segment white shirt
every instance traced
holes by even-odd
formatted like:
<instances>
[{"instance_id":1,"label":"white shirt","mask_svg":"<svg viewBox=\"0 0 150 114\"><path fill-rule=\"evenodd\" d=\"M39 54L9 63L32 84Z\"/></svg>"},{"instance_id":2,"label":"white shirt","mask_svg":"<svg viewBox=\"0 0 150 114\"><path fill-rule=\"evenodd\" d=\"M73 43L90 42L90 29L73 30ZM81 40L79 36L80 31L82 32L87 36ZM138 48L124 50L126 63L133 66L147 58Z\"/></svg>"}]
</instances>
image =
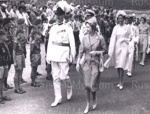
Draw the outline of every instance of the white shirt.
<instances>
[{"instance_id":1,"label":"white shirt","mask_svg":"<svg viewBox=\"0 0 150 114\"><path fill-rule=\"evenodd\" d=\"M10 11L10 16L9 14L10 18L17 18L18 17L17 13L18 11L17 9L15 13L12 8Z\"/></svg>"},{"instance_id":2,"label":"white shirt","mask_svg":"<svg viewBox=\"0 0 150 114\"><path fill-rule=\"evenodd\" d=\"M63 24L61 25L53 25L49 33L50 33L47 52L47 61L50 62L48 61L62 62L66 62L71 59L73 59L74 60L76 52L75 47L75 42L73 34L73 31L71 27L70 28L67 24ZM69 43L70 45L70 47L66 46L60 46L53 44L53 42L58 43Z\"/></svg>"}]
</instances>

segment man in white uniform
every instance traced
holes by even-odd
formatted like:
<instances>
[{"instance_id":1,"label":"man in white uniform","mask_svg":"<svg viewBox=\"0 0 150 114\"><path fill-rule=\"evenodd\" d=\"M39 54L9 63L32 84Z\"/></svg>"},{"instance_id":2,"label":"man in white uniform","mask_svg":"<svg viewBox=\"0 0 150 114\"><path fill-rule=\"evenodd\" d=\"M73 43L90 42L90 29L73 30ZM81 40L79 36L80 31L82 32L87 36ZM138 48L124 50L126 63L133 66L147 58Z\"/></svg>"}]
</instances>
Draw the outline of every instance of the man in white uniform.
<instances>
[{"instance_id":1,"label":"man in white uniform","mask_svg":"<svg viewBox=\"0 0 150 114\"><path fill-rule=\"evenodd\" d=\"M129 19L129 26L131 26L132 36L131 37L131 41L129 43L129 51L130 51L129 55L128 70L127 74L130 78L132 76L132 72L133 64L134 56L135 48L137 52L138 51L137 46L137 45L139 41L139 31L138 26L133 23L133 16L130 16Z\"/></svg>"},{"instance_id":2,"label":"man in white uniform","mask_svg":"<svg viewBox=\"0 0 150 114\"><path fill-rule=\"evenodd\" d=\"M53 82L54 88L55 100L51 105L52 107L56 106L60 103L61 103L62 98L61 89L61 80L65 81L66 82L67 90L67 99L70 100L72 96L72 87L71 83L70 78L68 75L69 67L69 63L73 61L74 61L76 52L75 49L75 43L73 33L73 31L71 27L64 23L63 23L66 10L67 6L66 5L62 5L64 1L61 1L56 4L56 9L55 13L57 17L57 23L52 26L49 34L50 34L48 45L47 54L47 62L50 63L51 61L52 69Z\"/></svg>"}]
</instances>

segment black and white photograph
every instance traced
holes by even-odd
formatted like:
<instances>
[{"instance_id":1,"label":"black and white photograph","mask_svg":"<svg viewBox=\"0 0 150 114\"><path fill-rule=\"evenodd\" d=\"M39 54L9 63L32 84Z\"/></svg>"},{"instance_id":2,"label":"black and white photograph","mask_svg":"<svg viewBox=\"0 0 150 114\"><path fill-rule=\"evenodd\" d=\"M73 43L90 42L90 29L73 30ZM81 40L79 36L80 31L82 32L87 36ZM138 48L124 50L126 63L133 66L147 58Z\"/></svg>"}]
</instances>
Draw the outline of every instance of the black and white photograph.
<instances>
[{"instance_id":1,"label":"black and white photograph","mask_svg":"<svg viewBox=\"0 0 150 114\"><path fill-rule=\"evenodd\" d=\"M150 0L0 0L0 114L150 114Z\"/></svg>"}]
</instances>

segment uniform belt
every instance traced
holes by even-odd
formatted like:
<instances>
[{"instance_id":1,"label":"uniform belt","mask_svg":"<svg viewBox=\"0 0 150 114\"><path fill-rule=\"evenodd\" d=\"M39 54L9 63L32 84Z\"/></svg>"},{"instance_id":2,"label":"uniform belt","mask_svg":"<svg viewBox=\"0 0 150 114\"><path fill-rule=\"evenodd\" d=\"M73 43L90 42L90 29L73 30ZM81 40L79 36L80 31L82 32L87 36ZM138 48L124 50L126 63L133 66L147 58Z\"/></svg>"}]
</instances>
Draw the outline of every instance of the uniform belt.
<instances>
[{"instance_id":1,"label":"uniform belt","mask_svg":"<svg viewBox=\"0 0 150 114\"><path fill-rule=\"evenodd\" d=\"M62 43L52 42L52 44L60 46L64 46L69 47L70 46L69 43Z\"/></svg>"}]
</instances>

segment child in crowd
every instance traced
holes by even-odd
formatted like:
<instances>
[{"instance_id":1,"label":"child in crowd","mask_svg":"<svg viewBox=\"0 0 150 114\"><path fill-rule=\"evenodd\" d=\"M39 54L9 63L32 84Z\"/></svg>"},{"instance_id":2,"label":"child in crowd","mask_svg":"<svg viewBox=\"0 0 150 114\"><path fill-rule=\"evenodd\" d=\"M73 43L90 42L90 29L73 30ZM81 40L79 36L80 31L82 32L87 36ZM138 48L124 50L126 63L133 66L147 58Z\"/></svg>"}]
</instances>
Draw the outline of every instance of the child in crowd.
<instances>
[{"instance_id":1,"label":"child in crowd","mask_svg":"<svg viewBox=\"0 0 150 114\"><path fill-rule=\"evenodd\" d=\"M36 83L37 75L37 70L39 65L41 65L41 56L40 52L41 52L40 46L41 42L41 33L40 33L36 31L35 30L32 34L32 40L30 50L30 58L32 71L31 72L31 82L32 80L31 86L36 87L40 87L40 85L37 81Z\"/></svg>"},{"instance_id":2,"label":"child in crowd","mask_svg":"<svg viewBox=\"0 0 150 114\"><path fill-rule=\"evenodd\" d=\"M25 27L25 20L22 18L20 18L19 20L18 18L17 25L18 23L17 30L21 30L25 33L22 33L25 35L26 34ZM22 76L21 78L21 84L27 83L28 82L24 80ZM24 53L26 59L27 50L26 52L26 46L24 46ZM27 42L27 39L25 39L25 42ZM25 45L26 45L26 44L25 43Z\"/></svg>"},{"instance_id":3,"label":"child in crowd","mask_svg":"<svg viewBox=\"0 0 150 114\"><path fill-rule=\"evenodd\" d=\"M16 34L16 40L14 41L13 50L13 57L14 61L15 73L14 81L15 87L15 93L22 94L26 93L26 91L21 88L21 80L23 72L23 70L25 67L25 54L24 56L25 47L24 49L26 41L25 38L24 31L22 30L18 30Z\"/></svg>"},{"instance_id":4,"label":"child in crowd","mask_svg":"<svg viewBox=\"0 0 150 114\"><path fill-rule=\"evenodd\" d=\"M10 56L11 56L8 48L6 44L5 43L6 39L7 41L6 35L4 31L0 30L0 104L4 104L6 100L7 101L8 101L12 100L6 96L4 98L3 93L3 89L4 79L8 74L8 67Z\"/></svg>"}]
</instances>

